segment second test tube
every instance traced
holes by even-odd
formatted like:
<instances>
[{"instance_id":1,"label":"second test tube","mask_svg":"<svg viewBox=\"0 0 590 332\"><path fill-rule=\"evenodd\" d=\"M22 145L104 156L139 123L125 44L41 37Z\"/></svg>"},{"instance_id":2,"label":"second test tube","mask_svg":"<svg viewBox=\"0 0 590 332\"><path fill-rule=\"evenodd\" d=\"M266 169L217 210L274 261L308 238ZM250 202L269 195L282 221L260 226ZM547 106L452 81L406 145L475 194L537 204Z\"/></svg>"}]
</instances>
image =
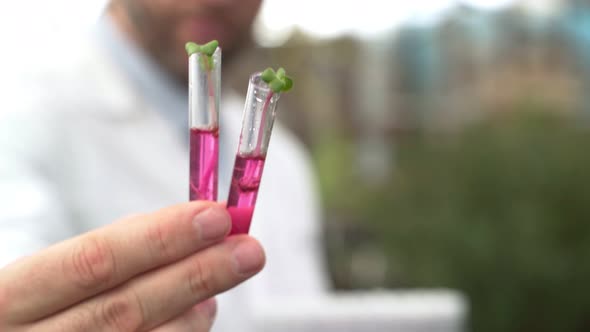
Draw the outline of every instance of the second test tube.
<instances>
[{"instance_id":1,"label":"second test tube","mask_svg":"<svg viewBox=\"0 0 590 332\"><path fill-rule=\"evenodd\" d=\"M280 94L273 92L261 78L260 72L251 76L249 84L243 116L242 130L238 150L236 157L227 204L228 210L232 219L232 229L230 234L239 234L248 233L252 218L262 175L268 147L276 112L276 107Z\"/></svg>"}]
</instances>

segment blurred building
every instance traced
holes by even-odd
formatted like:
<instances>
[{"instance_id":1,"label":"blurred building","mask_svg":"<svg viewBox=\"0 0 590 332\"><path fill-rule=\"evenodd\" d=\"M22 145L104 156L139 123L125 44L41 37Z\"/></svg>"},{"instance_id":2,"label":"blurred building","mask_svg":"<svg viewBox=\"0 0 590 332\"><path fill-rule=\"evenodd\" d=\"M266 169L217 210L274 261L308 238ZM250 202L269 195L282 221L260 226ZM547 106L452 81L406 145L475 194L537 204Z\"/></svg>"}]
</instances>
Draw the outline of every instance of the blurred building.
<instances>
[{"instance_id":1,"label":"blurred building","mask_svg":"<svg viewBox=\"0 0 590 332\"><path fill-rule=\"evenodd\" d=\"M293 95L286 98L288 107L298 111L280 115L308 143L312 144L332 135L341 135L350 139L381 134L390 138L416 127L450 127L533 100L554 105L568 113L590 108L590 99L585 92L590 86L590 6L584 1L571 1L552 6L551 12L541 15L524 5L514 6L499 11L488 11L465 5L457 6L436 24L410 24L373 39L345 37L332 40L319 40L296 31L284 46L274 49L258 49L250 57L257 68L275 62L292 69L298 86Z\"/></svg>"}]
</instances>

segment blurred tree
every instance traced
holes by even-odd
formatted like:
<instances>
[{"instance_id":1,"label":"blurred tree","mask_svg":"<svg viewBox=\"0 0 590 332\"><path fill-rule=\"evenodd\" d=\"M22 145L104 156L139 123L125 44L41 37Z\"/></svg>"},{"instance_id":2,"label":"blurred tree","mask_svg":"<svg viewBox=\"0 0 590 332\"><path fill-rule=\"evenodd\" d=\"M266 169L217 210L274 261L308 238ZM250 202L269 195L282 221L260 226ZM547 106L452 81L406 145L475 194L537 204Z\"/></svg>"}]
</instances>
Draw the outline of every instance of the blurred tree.
<instances>
[{"instance_id":1,"label":"blurred tree","mask_svg":"<svg viewBox=\"0 0 590 332\"><path fill-rule=\"evenodd\" d=\"M496 114L492 121L469 128L456 135L425 135L417 139L400 142L397 148L398 164L391 186L368 201L362 212L386 254L391 265L399 267L389 276L386 287L451 287L464 291L471 303L471 325L473 331L538 331L589 331L590 326L590 194L590 131L588 127L555 114L517 113Z\"/></svg>"}]
</instances>

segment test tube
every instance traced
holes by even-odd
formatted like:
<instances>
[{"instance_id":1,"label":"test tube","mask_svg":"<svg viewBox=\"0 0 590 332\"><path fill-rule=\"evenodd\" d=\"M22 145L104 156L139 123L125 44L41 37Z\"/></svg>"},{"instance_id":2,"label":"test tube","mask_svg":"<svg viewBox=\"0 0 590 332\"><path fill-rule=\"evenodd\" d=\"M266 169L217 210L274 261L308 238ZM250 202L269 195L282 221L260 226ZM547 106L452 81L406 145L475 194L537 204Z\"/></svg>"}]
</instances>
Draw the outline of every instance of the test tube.
<instances>
[{"instance_id":1,"label":"test tube","mask_svg":"<svg viewBox=\"0 0 590 332\"><path fill-rule=\"evenodd\" d=\"M211 57L199 52L189 56L189 126L190 130L189 195L189 200L203 200L216 201L218 180L219 130L218 120L221 77L221 50L218 46Z\"/></svg>"},{"instance_id":2,"label":"test tube","mask_svg":"<svg viewBox=\"0 0 590 332\"><path fill-rule=\"evenodd\" d=\"M255 73L250 78L243 115L241 136L235 162L227 204L227 208L232 220L232 229L230 234L247 234L249 230L261 180L267 151L276 114L276 107L281 93L273 92L268 85L261 79L261 73Z\"/></svg>"}]
</instances>

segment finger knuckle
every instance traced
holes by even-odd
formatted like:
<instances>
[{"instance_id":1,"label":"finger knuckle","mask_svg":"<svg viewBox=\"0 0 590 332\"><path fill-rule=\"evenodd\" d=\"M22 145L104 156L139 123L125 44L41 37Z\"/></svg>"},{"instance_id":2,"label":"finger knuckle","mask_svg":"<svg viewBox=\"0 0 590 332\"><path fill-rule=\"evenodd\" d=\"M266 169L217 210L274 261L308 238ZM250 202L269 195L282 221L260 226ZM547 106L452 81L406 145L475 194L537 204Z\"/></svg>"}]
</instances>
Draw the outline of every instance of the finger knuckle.
<instances>
[{"instance_id":1,"label":"finger knuckle","mask_svg":"<svg viewBox=\"0 0 590 332\"><path fill-rule=\"evenodd\" d=\"M174 248L175 242L170 239L169 232L165 226L160 223L156 223L156 224L148 229L146 237L147 247L153 259L158 260L170 260L174 258Z\"/></svg>"},{"instance_id":2,"label":"finger knuckle","mask_svg":"<svg viewBox=\"0 0 590 332\"><path fill-rule=\"evenodd\" d=\"M84 306L80 306L74 310L73 310L70 316L65 320L58 324L59 328L58 327L57 331L82 331L89 330L91 326L90 326L89 322L91 322L92 314L91 310Z\"/></svg>"},{"instance_id":3,"label":"finger knuckle","mask_svg":"<svg viewBox=\"0 0 590 332\"><path fill-rule=\"evenodd\" d=\"M95 321L97 326L101 326L103 331L124 332L140 331L145 322L145 317L138 297L132 294L126 294L118 295L103 301L98 305L95 311Z\"/></svg>"},{"instance_id":4,"label":"finger knuckle","mask_svg":"<svg viewBox=\"0 0 590 332\"><path fill-rule=\"evenodd\" d=\"M75 248L72 252L71 256L64 261L64 273L71 276L75 284L83 288L107 287L112 281L116 273L116 265L114 253L106 240L95 237L89 237Z\"/></svg>"},{"instance_id":5,"label":"finger knuckle","mask_svg":"<svg viewBox=\"0 0 590 332\"><path fill-rule=\"evenodd\" d=\"M214 290L213 280L213 276L211 268L201 260L195 260L192 267L189 271L188 276L188 282L189 288L192 294L197 296L207 294L211 294Z\"/></svg>"}]
</instances>

